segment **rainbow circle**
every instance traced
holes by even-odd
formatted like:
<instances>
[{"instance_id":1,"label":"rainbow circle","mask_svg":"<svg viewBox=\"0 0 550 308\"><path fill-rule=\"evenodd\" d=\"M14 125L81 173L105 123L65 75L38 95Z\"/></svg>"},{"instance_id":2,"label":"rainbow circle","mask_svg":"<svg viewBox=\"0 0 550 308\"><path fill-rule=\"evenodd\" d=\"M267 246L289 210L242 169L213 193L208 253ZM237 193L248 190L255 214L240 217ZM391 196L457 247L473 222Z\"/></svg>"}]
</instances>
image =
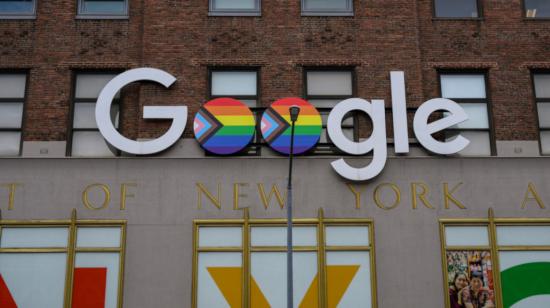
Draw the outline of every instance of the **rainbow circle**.
<instances>
[{"instance_id":1,"label":"rainbow circle","mask_svg":"<svg viewBox=\"0 0 550 308\"><path fill-rule=\"evenodd\" d=\"M196 114L194 121L194 130L195 138L204 149L211 153L222 155L228 155L236 153L247 147L254 135L255 129L255 120L253 115L249 108L244 104L237 100L229 98L218 98L205 103Z\"/></svg>"},{"instance_id":2,"label":"rainbow circle","mask_svg":"<svg viewBox=\"0 0 550 308\"><path fill-rule=\"evenodd\" d=\"M322 120L320 115L316 108L308 102L299 98L283 98L273 103L264 113L261 120L261 130L264 140L276 151L285 154L290 154L291 125L289 107L295 105L300 106L300 112L297 120L295 123L295 130L293 154L299 154L307 151L316 145L319 140L322 129Z\"/></svg>"}]
</instances>

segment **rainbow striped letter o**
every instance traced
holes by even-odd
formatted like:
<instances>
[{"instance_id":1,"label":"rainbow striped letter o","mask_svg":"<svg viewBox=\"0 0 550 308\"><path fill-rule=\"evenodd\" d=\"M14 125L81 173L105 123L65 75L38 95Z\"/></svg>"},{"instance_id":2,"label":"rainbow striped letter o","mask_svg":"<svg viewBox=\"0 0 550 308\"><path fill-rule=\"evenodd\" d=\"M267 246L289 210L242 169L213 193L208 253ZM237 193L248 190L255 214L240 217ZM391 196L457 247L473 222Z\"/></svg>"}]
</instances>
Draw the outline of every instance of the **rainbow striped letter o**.
<instances>
[{"instance_id":1,"label":"rainbow striped letter o","mask_svg":"<svg viewBox=\"0 0 550 308\"><path fill-rule=\"evenodd\" d=\"M273 103L264 113L261 120L261 130L263 137L267 142L275 151L286 154L290 154L290 145L291 125L289 107L295 105L300 107L299 117L295 123L295 130L293 154L298 154L303 153L315 146L319 139L322 129L322 122L320 114L315 107L305 100L298 98L283 98Z\"/></svg>"},{"instance_id":2,"label":"rainbow striped letter o","mask_svg":"<svg viewBox=\"0 0 550 308\"><path fill-rule=\"evenodd\" d=\"M255 129L255 120L253 115L249 108L244 104L237 100L229 98L217 98L206 103L196 114L194 121L194 128L195 138L206 151L216 154L223 155L228 155L236 153L245 148L253 138Z\"/></svg>"}]
</instances>

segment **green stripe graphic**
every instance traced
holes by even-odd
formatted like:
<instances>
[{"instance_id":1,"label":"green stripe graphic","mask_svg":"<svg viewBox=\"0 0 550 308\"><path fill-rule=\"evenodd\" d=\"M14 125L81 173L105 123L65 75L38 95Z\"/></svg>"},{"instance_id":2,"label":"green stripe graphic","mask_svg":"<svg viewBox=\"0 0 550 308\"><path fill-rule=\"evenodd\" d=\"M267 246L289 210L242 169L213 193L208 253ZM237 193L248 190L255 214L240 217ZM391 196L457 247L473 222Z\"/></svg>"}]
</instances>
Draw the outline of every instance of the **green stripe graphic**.
<instances>
[{"instance_id":1,"label":"green stripe graphic","mask_svg":"<svg viewBox=\"0 0 550 308\"><path fill-rule=\"evenodd\" d=\"M295 126L295 135L317 135L321 133L322 127L320 126L307 126L304 125L300 126ZM288 136L291 135L291 127L287 128L283 134Z\"/></svg>"},{"instance_id":2,"label":"green stripe graphic","mask_svg":"<svg viewBox=\"0 0 550 308\"><path fill-rule=\"evenodd\" d=\"M538 262L536 263L527 263L512 267L502 272L501 272L503 303L505 308L509 308L516 303L524 299L532 296L550 294L550 262Z\"/></svg>"},{"instance_id":3,"label":"green stripe graphic","mask_svg":"<svg viewBox=\"0 0 550 308\"><path fill-rule=\"evenodd\" d=\"M254 126L223 126L216 134L216 135L223 136L228 135L232 136L233 135L250 135L254 133Z\"/></svg>"}]
</instances>

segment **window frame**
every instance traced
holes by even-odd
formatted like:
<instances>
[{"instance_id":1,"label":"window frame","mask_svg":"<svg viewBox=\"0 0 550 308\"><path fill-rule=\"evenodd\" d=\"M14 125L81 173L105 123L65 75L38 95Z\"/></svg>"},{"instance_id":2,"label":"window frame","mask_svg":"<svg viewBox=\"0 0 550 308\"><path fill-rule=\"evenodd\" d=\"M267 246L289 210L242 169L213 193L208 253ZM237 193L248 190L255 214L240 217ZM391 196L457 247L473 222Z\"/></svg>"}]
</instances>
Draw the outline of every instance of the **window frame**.
<instances>
[{"instance_id":1,"label":"window frame","mask_svg":"<svg viewBox=\"0 0 550 308\"><path fill-rule=\"evenodd\" d=\"M306 0L300 0L301 4L301 16L347 16L354 17L354 6L353 4L354 0L341 0L346 2L346 10L342 10L338 11L339 10L326 9L306 10Z\"/></svg>"},{"instance_id":2,"label":"window frame","mask_svg":"<svg viewBox=\"0 0 550 308\"><path fill-rule=\"evenodd\" d=\"M19 13L21 12L12 13L4 12L0 11L0 19L36 19L37 9L37 1L39 0L29 0L33 2L33 8L32 12L26 13Z\"/></svg>"},{"instance_id":3,"label":"window frame","mask_svg":"<svg viewBox=\"0 0 550 308\"><path fill-rule=\"evenodd\" d=\"M209 0L208 12L208 16L245 16L256 17L262 15L262 9L261 0L254 0L255 4L255 9L218 9L218 10L214 8L214 3L216 0Z\"/></svg>"},{"instance_id":4,"label":"window frame","mask_svg":"<svg viewBox=\"0 0 550 308\"><path fill-rule=\"evenodd\" d=\"M536 92L535 83L535 75L546 75L550 76L550 70L531 70L531 84L532 92L534 99L534 112L536 120L537 125L538 135L539 152L541 156L550 156L550 153L546 154L543 153L542 144L541 132L546 131L550 131L550 127L546 128L542 128L540 123L539 116L538 104L541 103L550 104L550 97L545 98L543 97L538 97Z\"/></svg>"},{"instance_id":5,"label":"window frame","mask_svg":"<svg viewBox=\"0 0 550 308\"><path fill-rule=\"evenodd\" d=\"M99 1L97 0L77 0L76 15L76 19L129 19L129 4L130 0L123 0L125 9L123 13L110 13L106 12L100 13L87 13L83 10L85 1ZM115 2L117 0L99 0L102 1L111 1Z\"/></svg>"},{"instance_id":6,"label":"window frame","mask_svg":"<svg viewBox=\"0 0 550 308\"><path fill-rule=\"evenodd\" d=\"M262 145L265 145L266 143L262 136L261 128L260 124L263 113L267 108L260 105L261 93L261 66L209 66L207 74L207 101L208 101L218 98L227 97L239 100L256 100L256 107L249 107L253 114L256 122L255 129L255 136L252 141L248 146L239 152L227 156L261 156L262 150ZM256 95L239 95L235 96L219 95L212 95L212 74L215 72L232 72L230 71L243 72L256 72ZM209 151L204 150L206 156L219 156L208 152Z\"/></svg>"},{"instance_id":7,"label":"window frame","mask_svg":"<svg viewBox=\"0 0 550 308\"><path fill-rule=\"evenodd\" d=\"M328 100L332 99L341 101L347 99L356 97L357 93L357 83L356 68L353 66L304 66L302 71L303 89L303 99L307 101L319 99L319 100L326 99ZM308 72L349 72L351 75L352 91L352 95L308 95L308 82L307 80ZM342 153L332 142L323 143L320 141L305 154L324 155L350 155L346 153ZM359 136L358 121L359 117L356 113L353 117L353 135L354 141L359 142ZM322 117L324 112L327 112L327 116L333 108L321 107L314 107L318 110ZM327 142L328 140L328 131L326 131L327 127L326 123L322 123L322 127L321 134L327 133Z\"/></svg>"},{"instance_id":8,"label":"window frame","mask_svg":"<svg viewBox=\"0 0 550 308\"><path fill-rule=\"evenodd\" d=\"M441 75L481 75L484 77L485 97L484 99L478 98L469 98L465 99L457 98L446 98L460 104L476 104L482 103L486 104L487 109L488 125L487 129L475 128L447 128L442 132L458 132L463 131L468 132L488 132L489 134L490 155L487 156L483 155L461 155L461 157L487 157L496 156L496 143L494 133L493 109L491 99L491 94L489 86L489 72L486 70L464 70L442 69L437 71L439 97L443 97L442 92L442 88Z\"/></svg>"},{"instance_id":9,"label":"window frame","mask_svg":"<svg viewBox=\"0 0 550 308\"><path fill-rule=\"evenodd\" d=\"M21 123L19 128L9 128L0 126L0 132L20 132L19 150L17 155L11 156L0 156L3 157L20 157L22 154L24 137L25 125L25 121L27 110L27 99L29 90L28 89L30 73L29 70L24 70L15 69L11 70L0 70L0 75L12 75L10 74L19 75L25 75L24 95L23 98L0 98L0 104L7 103L20 103L23 105L21 117Z\"/></svg>"},{"instance_id":10,"label":"window frame","mask_svg":"<svg viewBox=\"0 0 550 308\"><path fill-rule=\"evenodd\" d=\"M66 227L68 230L67 246L63 247L35 248L0 248L0 254L19 253L62 253L66 254L67 258L65 269L64 296L63 298L64 306L70 306L74 286L73 281L77 253L82 252L110 252L119 254L119 268L117 290L117 308L123 308L124 275L126 248L127 220L116 220L80 219L76 219L76 211L74 211L71 220L4 220L0 219L0 241L3 228L55 228ZM112 227L121 228L120 239L120 246L117 248L97 248L77 247L77 230L83 227L96 227L101 228Z\"/></svg>"},{"instance_id":11,"label":"window frame","mask_svg":"<svg viewBox=\"0 0 550 308\"><path fill-rule=\"evenodd\" d=\"M546 21L550 20L550 16L540 17L527 17L527 5L526 0L521 0L522 10L522 18L525 20L545 21L546 19Z\"/></svg>"},{"instance_id":12,"label":"window frame","mask_svg":"<svg viewBox=\"0 0 550 308\"><path fill-rule=\"evenodd\" d=\"M525 226L529 227L536 226L550 226L550 218L495 218L492 210L490 210L488 218L445 218L439 219L439 231L442 267L444 287L445 308L450 308L449 291L449 286L447 256L447 251L462 251L466 250L479 251L490 251L492 267L492 275L494 284L494 288L495 307L503 307L503 297L501 280L500 259L500 253L508 251L550 251L550 246L510 246L498 245L497 238L497 228L504 226ZM487 228L489 246L455 246L447 247L446 243L445 228L449 226L467 227L472 226L482 226Z\"/></svg>"},{"instance_id":13,"label":"window frame","mask_svg":"<svg viewBox=\"0 0 550 308\"><path fill-rule=\"evenodd\" d=\"M246 208L242 219L193 219L193 256L192 279L192 308L198 308L198 286L199 252L237 252L242 254L243 276L247 277L243 279L243 307L249 307L251 296L249 282L251 277L251 257L253 252L287 252L287 246L252 246L251 239L252 227L287 227L286 219L275 218L269 219L250 219ZM371 308L378 308L377 292L375 240L373 219L367 218L325 218L321 208L317 218L293 218L293 227L308 226L316 227L316 246L293 246L292 251L297 252L317 252L317 269L319 277L319 299L322 303L328 298L326 292L326 259L329 252L338 251L350 251L369 252L371 298ZM242 237L241 247L199 247L199 231L200 227L241 227ZM326 244L326 228L332 226L359 226L368 228L369 246L330 246Z\"/></svg>"},{"instance_id":14,"label":"window frame","mask_svg":"<svg viewBox=\"0 0 550 308\"><path fill-rule=\"evenodd\" d=\"M74 132L77 131L99 132L99 128L74 128L75 103L97 103L98 98L93 99L87 98L76 98L76 93L77 79L78 75L95 75L112 74L115 76L121 72L120 70L75 70L72 74L72 80L71 99L67 129L68 129L67 134L66 156L73 157L72 151ZM123 90L120 90L120 98L114 98L112 104L114 105L118 105L119 109L119 122L117 131L122 131L121 126L123 115ZM113 153L113 157L121 156L122 151L116 147ZM78 156L78 158L103 158L103 156Z\"/></svg>"},{"instance_id":15,"label":"window frame","mask_svg":"<svg viewBox=\"0 0 550 308\"><path fill-rule=\"evenodd\" d=\"M437 16L437 12L436 3L437 0L432 0L432 19L435 20L483 20L484 18L483 2L480 0L475 0L476 2L478 16L476 17L441 17Z\"/></svg>"}]
</instances>

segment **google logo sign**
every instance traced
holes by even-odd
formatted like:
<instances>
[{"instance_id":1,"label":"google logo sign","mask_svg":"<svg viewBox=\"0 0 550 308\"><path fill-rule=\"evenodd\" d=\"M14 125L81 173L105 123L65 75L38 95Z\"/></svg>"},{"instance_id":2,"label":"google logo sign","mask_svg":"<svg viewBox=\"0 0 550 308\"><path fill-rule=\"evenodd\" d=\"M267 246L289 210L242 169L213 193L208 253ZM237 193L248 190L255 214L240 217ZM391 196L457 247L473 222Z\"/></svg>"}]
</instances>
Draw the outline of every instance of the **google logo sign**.
<instances>
[{"instance_id":1,"label":"google logo sign","mask_svg":"<svg viewBox=\"0 0 550 308\"><path fill-rule=\"evenodd\" d=\"M356 181L362 181L374 178L382 171L387 160L387 144L384 100L375 100L369 101L359 98L352 98L341 101L333 108L328 116L327 127L328 134L333 144L343 152L354 155L363 155L372 152L372 160L368 165L360 168L351 166L342 158L331 162L333 169L344 178ZM97 125L104 138L113 146L127 153L142 155L158 153L170 147L182 136L186 125L188 112L187 106L145 106L143 112L144 119L172 119L172 126L161 136L153 140L141 141L128 139L116 130L110 117L110 111L113 100L117 92L130 83L140 81L151 81L159 83L168 88L176 81L175 77L164 71L153 68L137 68L122 73L111 80L102 90L98 98L95 112ZM249 144L254 136L257 123L250 109L240 101L229 98L218 98L205 103L195 115L193 126L196 139L203 148L212 153L220 155L229 155L239 152ZM290 154L290 123L289 106L298 105L301 110L296 126L294 154L304 153L316 145L319 140L322 129L321 116L314 106L302 99L290 97L277 100L263 113L260 124L261 135L273 149L284 154ZM457 153L465 148L469 143L467 139L459 135L452 140L440 141L433 138L433 134L460 123L468 119L466 112L456 102L442 98L434 98L423 103L414 114L413 129L418 142L432 153L446 155ZM404 73L400 71L390 72L395 153L409 153L409 148ZM349 139L344 135L341 124L347 113L355 111L363 112L372 119L373 127L370 137L357 142ZM447 116L431 122L427 119L436 111L443 111Z\"/></svg>"}]
</instances>

